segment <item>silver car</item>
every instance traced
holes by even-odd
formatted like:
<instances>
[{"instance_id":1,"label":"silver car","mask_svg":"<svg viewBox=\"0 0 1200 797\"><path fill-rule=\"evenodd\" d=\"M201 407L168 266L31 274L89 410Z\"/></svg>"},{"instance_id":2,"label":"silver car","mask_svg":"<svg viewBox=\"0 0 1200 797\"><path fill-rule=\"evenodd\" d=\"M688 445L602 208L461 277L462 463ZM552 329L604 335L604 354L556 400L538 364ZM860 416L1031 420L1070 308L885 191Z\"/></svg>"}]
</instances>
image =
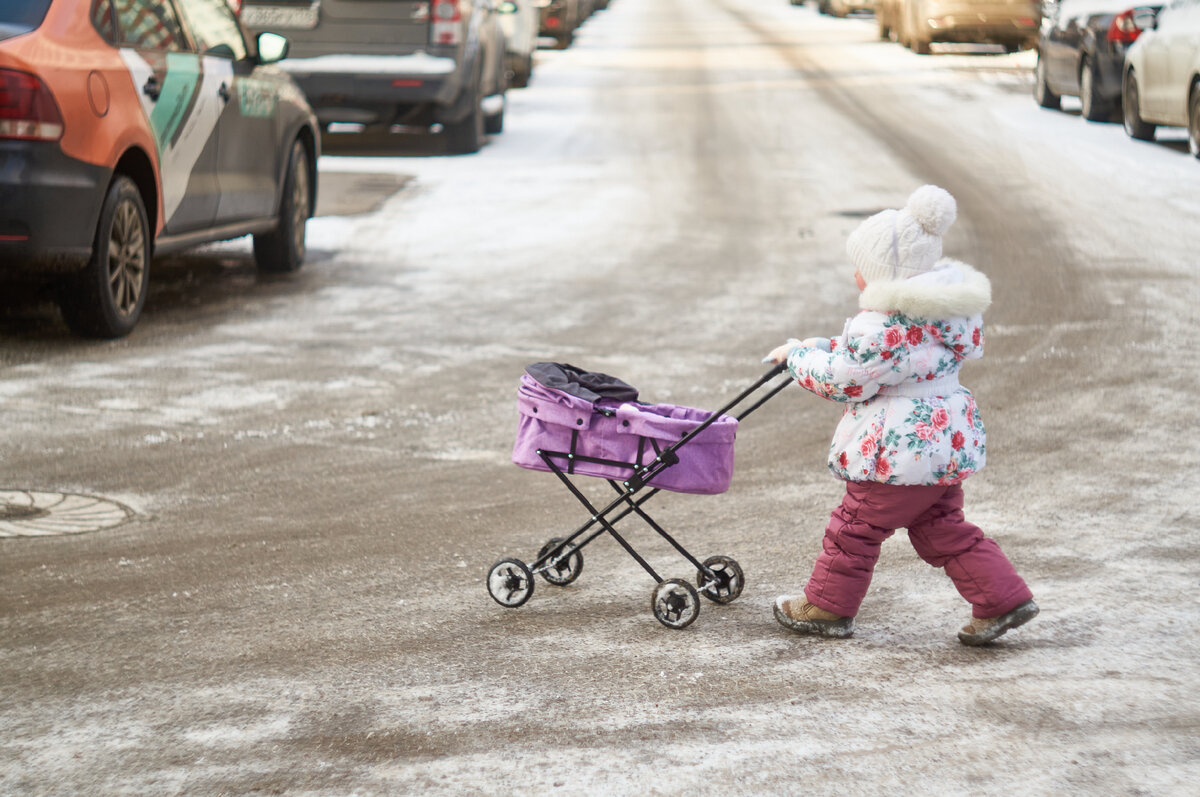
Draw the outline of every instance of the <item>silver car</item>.
<instances>
[{"instance_id":1,"label":"silver car","mask_svg":"<svg viewBox=\"0 0 1200 797\"><path fill-rule=\"evenodd\" d=\"M478 151L488 135L502 132L506 83L504 36L493 0L242 0L241 20L249 30L279 32L290 40L290 54L283 66L302 87L322 124L352 124L367 127L429 127L440 125L449 150L458 154Z\"/></svg>"},{"instance_id":2,"label":"silver car","mask_svg":"<svg viewBox=\"0 0 1200 797\"><path fill-rule=\"evenodd\" d=\"M1200 0L1173 0L1156 15L1149 11L1135 16L1135 23L1144 30L1126 54L1123 85L1124 130L1133 138L1152 141L1157 125L1187 127L1190 152L1200 159Z\"/></svg>"}]
</instances>

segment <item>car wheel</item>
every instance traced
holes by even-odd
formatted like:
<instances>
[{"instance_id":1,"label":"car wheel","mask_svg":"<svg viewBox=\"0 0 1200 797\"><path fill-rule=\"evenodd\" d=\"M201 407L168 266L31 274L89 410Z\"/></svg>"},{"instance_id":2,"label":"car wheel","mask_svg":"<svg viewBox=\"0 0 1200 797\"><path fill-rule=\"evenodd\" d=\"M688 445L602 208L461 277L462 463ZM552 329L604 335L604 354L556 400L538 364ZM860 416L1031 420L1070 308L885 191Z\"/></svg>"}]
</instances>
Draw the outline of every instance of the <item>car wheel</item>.
<instances>
[{"instance_id":1,"label":"car wheel","mask_svg":"<svg viewBox=\"0 0 1200 797\"><path fill-rule=\"evenodd\" d=\"M878 20L878 38L885 41L891 39L891 29L882 20Z\"/></svg>"},{"instance_id":2,"label":"car wheel","mask_svg":"<svg viewBox=\"0 0 1200 797\"><path fill-rule=\"evenodd\" d=\"M504 118L504 111L503 94L500 95L502 102L500 112L484 116L484 129L485 133L493 135L503 132Z\"/></svg>"},{"instance_id":3,"label":"car wheel","mask_svg":"<svg viewBox=\"0 0 1200 797\"><path fill-rule=\"evenodd\" d=\"M144 305L148 285L152 235L142 196L136 185L128 176L117 175L109 187L101 211L90 258L83 271L66 281L60 288L59 305L68 327L78 335L100 338L117 338L129 334L137 323Z\"/></svg>"},{"instance_id":4,"label":"car wheel","mask_svg":"<svg viewBox=\"0 0 1200 797\"><path fill-rule=\"evenodd\" d=\"M928 55L932 53L930 41L918 38L914 35L911 41L911 48L914 53L921 55Z\"/></svg>"},{"instance_id":5,"label":"car wheel","mask_svg":"<svg viewBox=\"0 0 1200 797\"><path fill-rule=\"evenodd\" d=\"M309 159L307 149L299 139L292 146L282 188L277 225L271 232L254 236L253 245L256 264L261 271L273 273L283 273L297 271L303 263L306 253L306 223L311 214L311 199Z\"/></svg>"},{"instance_id":6,"label":"car wheel","mask_svg":"<svg viewBox=\"0 0 1200 797\"><path fill-rule=\"evenodd\" d=\"M523 88L528 87L531 78L533 67L533 57L530 53L523 60L520 66L513 73L512 80L510 85L515 88Z\"/></svg>"},{"instance_id":7,"label":"car wheel","mask_svg":"<svg viewBox=\"0 0 1200 797\"><path fill-rule=\"evenodd\" d=\"M1140 117L1137 82L1135 73L1131 68L1126 74L1123 84L1122 101L1124 129L1129 136L1136 139L1149 141L1153 140L1156 125L1147 123Z\"/></svg>"},{"instance_id":8,"label":"car wheel","mask_svg":"<svg viewBox=\"0 0 1200 797\"><path fill-rule=\"evenodd\" d=\"M1053 92L1048 85L1046 72L1047 68L1044 60L1039 53L1035 68L1034 96L1039 106L1049 109L1061 109L1061 97Z\"/></svg>"},{"instance_id":9,"label":"car wheel","mask_svg":"<svg viewBox=\"0 0 1200 797\"><path fill-rule=\"evenodd\" d=\"M1192 89L1192 93L1189 104L1188 142L1190 151L1194 157L1200 158L1200 84L1195 84Z\"/></svg>"},{"instance_id":10,"label":"car wheel","mask_svg":"<svg viewBox=\"0 0 1200 797\"><path fill-rule=\"evenodd\" d=\"M470 154L480 151L484 138L484 117L482 107L482 98L481 75L477 74L474 83L468 90L472 93L470 110L463 118L456 122L445 124L444 129L448 150L454 154Z\"/></svg>"},{"instance_id":11,"label":"car wheel","mask_svg":"<svg viewBox=\"0 0 1200 797\"><path fill-rule=\"evenodd\" d=\"M1111 115L1111 110L1105 101L1096 96L1096 89L1097 79L1094 66L1091 59L1085 57L1080 70L1080 96L1083 117L1089 121L1107 121Z\"/></svg>"}]
</instances>

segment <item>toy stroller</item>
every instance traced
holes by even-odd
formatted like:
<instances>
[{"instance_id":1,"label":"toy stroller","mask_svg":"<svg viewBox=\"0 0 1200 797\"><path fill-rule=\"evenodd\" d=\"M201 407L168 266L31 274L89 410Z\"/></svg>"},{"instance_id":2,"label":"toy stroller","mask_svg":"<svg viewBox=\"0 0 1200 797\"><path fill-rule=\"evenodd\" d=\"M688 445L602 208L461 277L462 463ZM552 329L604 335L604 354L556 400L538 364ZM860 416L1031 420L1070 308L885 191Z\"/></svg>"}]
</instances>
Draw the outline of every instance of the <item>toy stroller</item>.
<instances>
[{"instance_id":1,"label":"toy stroller","mask_svg":"<svg viewBox=\"0 0 1200 797\"><path fill-rule=\"evenodd\" d=\"M519 426L512 459L518 466L555 473L588 512L591 518L565 538L553 537L540 550L531 566L516 558L504 558L491 567L486 581L490 596L504 608L517 608L533 595L535 573L554 586L570 585L583 571L583 547L607 531L656 581L650 604L654 615L665 627L682 629L698 617L700 593L717 604L729 604L741 594L745 582L741 567L729 556L712 556L700 562L646 513L642 506L660 490L699 494L717 494L728 490L733 470L733 446L738 423L791 383L790 377L772 386L768 393L735 418L726 415L787 368L778 364L726 406L713 413L693 408L637 402L638 390L614 377L556 363L538 363L527 367L519 389ZM663 579L616 529L615 524L635 513L697 569L696 587L684 579ZM576 474L604 478L616 492L616 498L599 510L571 480Z\"/></svg>"}]
</instances>

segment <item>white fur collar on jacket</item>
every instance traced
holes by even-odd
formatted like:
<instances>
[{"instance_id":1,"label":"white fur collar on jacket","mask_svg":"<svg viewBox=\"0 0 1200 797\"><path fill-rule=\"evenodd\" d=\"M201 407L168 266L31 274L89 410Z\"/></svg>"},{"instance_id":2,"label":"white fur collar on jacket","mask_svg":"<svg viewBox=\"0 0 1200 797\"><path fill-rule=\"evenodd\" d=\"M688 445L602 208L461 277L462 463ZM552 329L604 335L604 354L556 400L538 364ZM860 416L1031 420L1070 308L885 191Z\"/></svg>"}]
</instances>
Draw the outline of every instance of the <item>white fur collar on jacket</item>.
<instances>
[{"instance_id":1,"label":"white fur collar on jacket","mask_svg":"<svg viewBox=\"0 0 1200 797\"><path fill-rule=\"evenodd\" d=\"M968 317L982 313L991 303L991 283L985 275L968 265L956 260L945 258L938 262L933 270L900 281L880 281L869 283L859 296L861 309L883 312L897 311L914 318L937 319Z\"/></svg>"}]
</instances>

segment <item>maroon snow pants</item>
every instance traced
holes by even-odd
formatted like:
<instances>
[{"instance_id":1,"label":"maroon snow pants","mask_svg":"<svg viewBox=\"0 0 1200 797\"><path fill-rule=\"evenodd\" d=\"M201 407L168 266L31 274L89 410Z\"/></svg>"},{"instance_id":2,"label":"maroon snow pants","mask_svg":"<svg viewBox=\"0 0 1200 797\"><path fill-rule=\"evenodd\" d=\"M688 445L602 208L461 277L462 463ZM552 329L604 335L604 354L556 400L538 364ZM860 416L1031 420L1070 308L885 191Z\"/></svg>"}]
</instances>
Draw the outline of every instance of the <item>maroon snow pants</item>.
<instances>
[{"instance_id":1,"label":"maroon snow pants","mask_svg":"<svg viewBox=\"0 0 1200 797\"><path fill-rule=\"evenodd\" d=\"M964 520L962 485L942 486L891 485L871 482L848 482L843 502L833 511L813 573L804 591L810 603L841 616L855 616L869 587L881 545L898 528L907 528L909 539L919 556L931 565L944 568L961 595L973 606L973 617L988 618L1001 615L1033 597L1031 591L999 547L976 526Z\"/></svg>"}]
</instances>

